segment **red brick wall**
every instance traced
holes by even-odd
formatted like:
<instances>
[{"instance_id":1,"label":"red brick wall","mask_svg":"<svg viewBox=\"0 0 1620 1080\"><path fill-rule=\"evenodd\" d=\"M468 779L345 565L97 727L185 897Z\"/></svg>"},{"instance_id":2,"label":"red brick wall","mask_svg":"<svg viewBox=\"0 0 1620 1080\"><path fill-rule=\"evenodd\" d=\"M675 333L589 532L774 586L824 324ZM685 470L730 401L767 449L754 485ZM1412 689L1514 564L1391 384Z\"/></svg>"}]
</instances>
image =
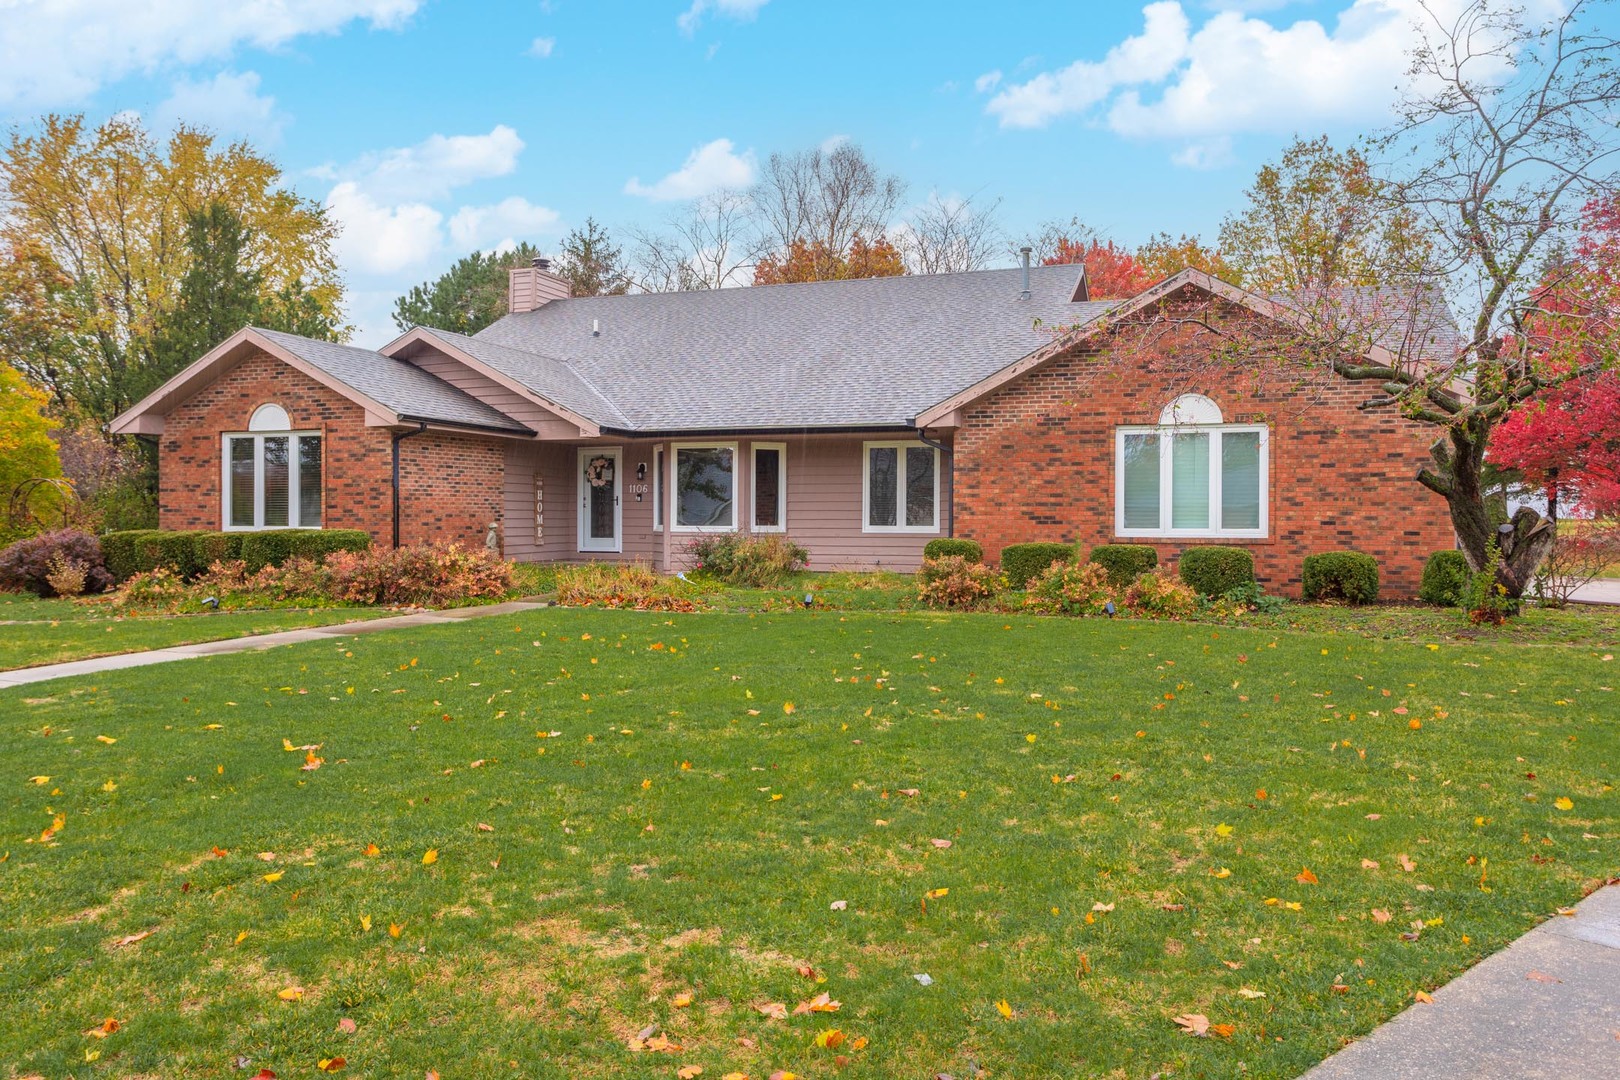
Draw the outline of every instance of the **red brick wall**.
<instances>
[{"instance_id":1,"label":"red brick wall","mask_svg":"<svg viewBox=\"0 0 1620 1080\"><path fill-rule=\"evenodd\" d=\"M459 542L468 546L483 546L489 524L502 522L505 448L499 440L431 431L408 438L401 445L401 543L408 544L429 541Z\"/></svg>"},{"instance_id":2,"label":"red brick wall","mask_svg":"<svg viewBox=\"0 0 1620 1080\"><path fill-rule=\"evenodd\" d=\"M1009 384L967 409L955 437L956 535L981 541L990 560L1007 544L1034 541L1151 543L1169 566L1188 545L1210 543L1245 547L1253 553L1258 578L1270 592L1298 596L1304 555L1353 547L1379 559L1383 597L1415 597L1424 561L1432 551L1454 546L1446 504L1413 479L1433 438L1432 430L1400 418L1390 410L1361 411L1356 405L1377 393L1375 386L1321 378L1303 390L1296 371L1234 376L1170 374L1138 358L1116 356L1108 345L1084 354L1058 359ZM1183 392L1203 393L1219 405L1227 422L1271 424L1268 539L1157 540L1114 538L1115 427L1157 423L1162 407Z\"/></svg>"},{"instance_id":3,"label":"red brick wall","mask_svg":"<svg viewBox=\"0 0 1620 1080\"><path fill-rule=\"evenodd\" d=\"M389 429L365 427L363 408L267 354L257 352L170 412L160 442L160 527L167 529L220 529L222 520L221 477L222 432L245 432L258 405L274 402L287 411L294 429L323 433L323 523L326 528L366 529L378 545L392 541L391 438ZM436 539L482 545L489 521L499 521L503 459L500 441L431 431L402 442L402 543Z\"/></svg>"}]
</instances>

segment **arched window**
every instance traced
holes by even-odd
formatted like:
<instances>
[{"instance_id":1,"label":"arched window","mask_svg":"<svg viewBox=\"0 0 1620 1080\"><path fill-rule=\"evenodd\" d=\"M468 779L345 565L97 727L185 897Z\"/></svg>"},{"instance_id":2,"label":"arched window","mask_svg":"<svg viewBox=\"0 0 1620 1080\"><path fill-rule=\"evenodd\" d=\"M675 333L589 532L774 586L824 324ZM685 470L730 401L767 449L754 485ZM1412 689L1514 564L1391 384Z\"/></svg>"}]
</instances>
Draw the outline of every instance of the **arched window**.
<instances>
[{"instance_id":1,"label":"arched window","mask_svg":"<svg viewBox=\"0 0 1620 1080\"><path fill-rule=\"evenodd\" d=\"M277 404L267 403L259 406L253 413L248 426L248 431L259 432L284 432L290 430L291 422L286 410Z\"/></svg>"},{"instance_id":2,"label":"arched window","mask_svg":"<svg viewBox=\"0 0 1620 1080\"><path fill-rule=\"evenodd\" d=\"M1220 425L1223 421L1222 412L1213 400L1200 394L1183 394L1167 405L1161 412L1159 423L1163 425L1196 424L1207 425Z\"/></svg>"},{"instance_id":3,"label":"arched window","mask_svg":"<svg viewBox=\"0 0 1620 1080\"><path fill-rule=\"evenodd\" d=\"M287 411L279 404L265 403L255 409L248 423L248 434L222 435L222 523L225 530L255 530L285 528L321 528L323 497L322 437L318 432L294 431Z\"/></svg>"},{"instance_id":4,"label":"arched window","mask_svg":"<svg viewBox=\"0 0 1620 1080\"><path fill-rule=\"evenodd\" d=\"M1268 535L1269 433L1265 424L1226 424L1218 404L1202 394L1182 394L1163 408L1157 426L1126 426L1116 429L1116 535L1123 537L1198 537L1261 538Z\"/></svg>"}]
</instances>

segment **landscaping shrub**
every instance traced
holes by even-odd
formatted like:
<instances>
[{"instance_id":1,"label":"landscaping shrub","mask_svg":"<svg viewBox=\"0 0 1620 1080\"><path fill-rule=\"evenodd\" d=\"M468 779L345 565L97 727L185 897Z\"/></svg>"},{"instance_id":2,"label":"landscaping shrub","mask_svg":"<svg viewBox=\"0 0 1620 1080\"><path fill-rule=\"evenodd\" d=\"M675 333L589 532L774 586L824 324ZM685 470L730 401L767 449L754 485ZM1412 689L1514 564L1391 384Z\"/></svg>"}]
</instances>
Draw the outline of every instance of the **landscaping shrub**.
<instances>
[{"instance_id":1,"label":"landscaping shrub","mask_svg":"<svg viewBox=\"0 0 1620 1080\"><path fill-rule=\"evenodd\" d=\"M1108 604L1116 600L1116 590L1107 568L1098 562L1080 563L1053 563L1030 582L1025 605L1047 613L1085 616L1105 614Z\"/></svg>"},{"instance_id":2,"label":"landscaping shrub","mask_svg":"<svg viewBox=\"0 0 1620 1080\"><path fill-rule=\"evenodd\" d=\"M0 590L33 592L41 596L57 595L50 580L53 573L72 568L82 569L84 576L81 591L100 592L113 582L105 567L100 541L91 534L70 528L44 532L15 542L0 552Z\"/></svg>"},{"instance_id":3,"label":"landscaping shrub","mask_svg":"<svg viewBox=\"0 0 1620 1080\"><path fill-rule=\"evenodd\" d=\"M1459 606L1463 601L1467 592L1471 572L1464 554L1457 550L1443 550L1432 553L1426 563L1420 583L1419 598L1426 602L1443 606Z\"/></svg>"},{"instance_id":4,"label":"landscaping shrub","mask_svg":"<svg viewBox=\"0 0 1620 1080\"><path fill-rule=\"evenodd\" d=\"M1092 547L1087 561L1100 565L1106 570L1110 582L1118 588L1126 588L1141 575L1155 569L1158 562L1156 549L1148 545L1124 544L1106 544Z\"/></svg>"},{"instance_id":5,"label":"landscaping shrub","mask_svg":"<svg viewBox=\"0 0 1620 1080\"><path fill-rule=\"evenodd\" d=\"M1309 555L1303 560L1302 577L1302 596L1305 601L1330 601L1339 600L1352 604L1370 603L1377 598L1380 579L1378 564L1373 556L1358 551L1340 551Z\"/></svg>"},{"instance_id":6,"label":"landscaping shrub","mask_svg":"<svg viewBox=\"0 0 1620 1080\"><path fill-rule=\"evenodd\" d=\"M1029 581L1044 571L1054 562L1074 562L1077 553L1074 545L1055 543L1027 543L1010 545L1002 549L1000 557L1001 568L1011 586L1016 589L1025 589Z\"/></svg>"},{"instance_id":7,"label":"landscaping shrub","mask_svg":"<svg viewBox=\"0 0 1620 1080\"><path fill-rule=\"evenodd\" d=\"M329 554L340 552L358 552L368 550L372 543L369 533L359 530L290 529L243 533L240 554L251 573L267 565L280 565L290 558L296 556L320 562ZM426 547L431 545L414 545L411 547Z\"/></svg>"},{"instance_id":8,"label":"landscaping shrub","mask_svg":"<svg viewBox=\"0 0 1620 1080\"><path fill-rule=\"evenodd\" d=\"M170 569L189 580L207 569L208 563L199 562L196 540L204 533L196 531L151 531L138 538L135 545L137 566L141 571L162 567Z\"/></svg>"},{"instance_id":9,"label":"landscaping shrub","mask_svg":"<svg viewBox=\"0 0 1620 1080\"><path fill-rule=\"evenodd\" d=\"M370 534L359 530L320 530L310 529L255 532L137 530L106 533L102 540L108 570L116 581L124 581L136 574L164 566L187 579L195 578L215 563L244 559L251 573L268 565L279 565L294 556L320 563L327 554L338 551L356 551L371 547Z\"/></svg>"},{"instance_id":10,"label":"landscaping shrub","mask_svg":"<svg viewBox=\"0 0 1620 1080\"><path fill-rule=\"evenodd\" d=\"M1518 602L1509 596L1507 589L1497 578L1502 556L1497 541L1493 538L1488 545L1484 569L1470 577L1464 603L1470 622L1479 625L1501 625L1518 612Z\"/></svg>"},{"instance_id":11,"label":"landscaping shrub","mask_svg":"<svg viewBox=\"0 0 1620 1080\"><path fill-rule=\"evenodd\" d=\"M82 595L86 590L88 578L88 567L83 563L67 557L59 550L49 561L46 581L54 595L62 597L74 597Z\"/></svg>"},{"instance_id":12,"label":"landscaping shrub","mask_svg":"<svg viewBox=\"0 0 1620 1080\"><path fill-rule=\"evenodd\" d=\"M1221 596L1231 590L1255 581L1252 555L1247 549L1216 545L1206 545L1189 548L1180 555L1178 570L1181 581L1192 587L1199 595L1212 598Z\"/></svg>"},{"instance_id":13,"label":"landscaping shrub","mask_svg":"<svg viewBox=\"0 0 1620 1080\"><path fill-rule=\"evenodd\" d=\"M690 587L677 579L661 576L644 563L593 563L559 568L556 577L558 603L567 606L596 606L657 611L690 612L698 610L698 605L689 597Z\"/></svg>"},{"instance_id":14,"label":"landscaping shrub","mask_svg":"<svg viewBox=\"0 0 1620 1080\"><path fill-rule=\"evenodd\" d=\"M969 539L947 538L936 538L925 545L923 552L923 559L936 559L952 556L959 556L971 562L983 563L983 549L979 542Z\"/></svg>"},{"instance_id":15,"label":"landscaping shrub","mask_svg":"<svg viewBox=\"0 0 1620 1080\"><path fill-rule=\"evenodd\" d=\"M335 600L367 604L442 606L467 600L503 596L511 586L510 565L498 555L483 548L469 549L458 544L426 543L392 549L372 548L368 545L357 549L335 549L326 554L323 565L326 589ZM301 572L307 557L290 554L281 565L284 578ZM252 574L256 569L246 556L248 544L244 543L245 570Z\"/></svg>"},{"instance_id":16,"label":"landscaping shrub","mask_svg":"<svg viewBox=\"0 0 1620 1080\"><path fill-rule=\"evenodd\" d=\"M695 568L734 585L764 588L781 584L791 574L805 569L808 564L808 551L783 535L748 536L732 533L699 536L687 544L687 553L694 560Z\"/></svg>"},{"instance_id":17,"label":"landscaping shrub","mask_svg":"<svg viewBox=\"0 0 1620 1080\"><path fill-rule=\"evenodd\" d=\"M141 565L137 549L139 541L158 530L126 530L107 533L100 538L106 567L115 582L123 582L138 573L152 568Z\"/></svg>"},{"instance_id":18,"label":"landscaping shrub","mask_svg":"<svg viewBox=\"0 0 1620 1080\"><path fill-rule=\"evenodd\" d=\"M997 570L959 555L952 555L934 559L924 559L918 574L918 598L925 605L936 608L975 609L988 605L1005 586L1005 579Z\"/></svg>"},{"instance_id":19,"label":"landscaping shrub","mask_svg":"<svg viewBox=\"0 0 1620 1080\"><path fill-rule=\"evenodd\" d=\"M192 548L192 561L202 572L216 563L233 561L241 559L241 552L245 534L238 532L197 532L191 534Z\"/></svg>"},{"instance_id":20,"label":"landscaping shrub","mask_svg":"<svg viewBox=\"0 0 1620 1080\"><path fill-rule=\"evenodd\" d=\"M1199 596L1193 587L1172 577L1168 571L1162 569L1142 575L1126 590L1125 604L1133 613L1147 617L1177 619L1192 616L1199 608Z\"/></svg>"},{"instance_id":21,"label":"landscaping shrub","mask_svg":"<svg viewBox=\"0 0 1620 1080\"><path fill-rule=\"evenodd\" d=\"M1554 542L1537 571L1533 583L1533 591L1540 605L1548 607L1564 607L1575 592L1603 574L1610 565L1620 564L1620 523L1592 521L1580 523L1567 523L1557 532Z\"/></svg>"},{"instance_id":22,"label":"landscaping shrub","mask_svg":"<svg viewBox=\"0 0 1620 1080\"><path fill-rule=\"evenodd\" d=\"M1283 598L1266 594L1258 583L1250 582L1227 591L1210 606L1208 611L1218 617L1255 612L1263 614L1277 614L1284 609L1286 602Z\"/></svg>"}]
</instances>

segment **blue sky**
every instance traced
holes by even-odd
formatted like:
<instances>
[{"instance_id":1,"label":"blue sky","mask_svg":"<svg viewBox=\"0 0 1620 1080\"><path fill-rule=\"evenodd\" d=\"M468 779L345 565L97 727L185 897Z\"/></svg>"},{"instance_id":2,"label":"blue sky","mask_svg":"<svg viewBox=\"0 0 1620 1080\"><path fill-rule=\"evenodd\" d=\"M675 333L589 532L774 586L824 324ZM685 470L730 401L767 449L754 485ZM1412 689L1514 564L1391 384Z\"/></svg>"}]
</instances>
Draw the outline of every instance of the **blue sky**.
<instances>
[{"instance_id":1,"label":"blue sky","mask_svg":"<svg viewBox=\"0 0 1620 1080\"><path fill-rule=\"evenodd\" d=\"M619 233L632 224L655 226L680 207L680 197L747 180L767 154L852 138L883 167L906 178L913 204L931 196L1001 198L1000 220L1012 237L1073 215L1126 245L1161 231L1212 234L1254 173L1295 134L1349 137L1387 122L1418 0L1159 0L1155 2L894 3L836 0L479 0L169 0L0 0L0 122L23 125L43 111L84 111L93 119L132 109L160 130L182 118L251 139L273 155L302 194L329 205L346 229L340 245L359 342L375 345L392 338L391 299L469 251L525 238L547 250L589 214Z\"/></svg>"}]
</instances>

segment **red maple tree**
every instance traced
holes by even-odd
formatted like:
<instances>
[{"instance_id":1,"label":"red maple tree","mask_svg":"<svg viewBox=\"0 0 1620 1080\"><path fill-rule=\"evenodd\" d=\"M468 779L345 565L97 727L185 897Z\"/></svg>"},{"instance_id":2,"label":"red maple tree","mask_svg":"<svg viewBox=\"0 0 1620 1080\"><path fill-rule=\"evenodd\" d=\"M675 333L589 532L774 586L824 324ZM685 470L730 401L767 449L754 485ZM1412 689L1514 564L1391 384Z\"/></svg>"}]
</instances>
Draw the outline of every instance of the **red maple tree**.
<instances>
[{"instance_id":1,"label":"red maple tree","mask_svg":"<svg viewBox=\"0 0 1620 1080\"><path fill-rule=\"evenodd\" d=\"M1554 386L1516 407L1493 434L1489 452L1496 463L1521 471L1527 481L1546 490L1551 516L1555 516L1561 500L1573 501L1586 511L1600 515L1620 513L1620 373L1609 370ZM1536 338L1533 346L1550 368L1584 366L1595 357L1615 357L1620 328L1620 193L1586 204L1582 232L1570 258L1549 271L1537 298L1538 314L1527 323Z\"/></svg>"},{"instance_id":2,"label":"red maple tree","mask_svg":"<svg viewBox=\"0 0 1620 1080\"><path fill-rule=\"evenodd\" d=\"M1137 261L1132 253L1110 241L1101 241L1095 238L1080 241L1064 235L1058 238L1051 254L1042 260L1042 265L1084 264L1090 297L1095 300L1127 298L1136 295L1152 283L1149 274Z\"/></svg>"}]
</instances>

